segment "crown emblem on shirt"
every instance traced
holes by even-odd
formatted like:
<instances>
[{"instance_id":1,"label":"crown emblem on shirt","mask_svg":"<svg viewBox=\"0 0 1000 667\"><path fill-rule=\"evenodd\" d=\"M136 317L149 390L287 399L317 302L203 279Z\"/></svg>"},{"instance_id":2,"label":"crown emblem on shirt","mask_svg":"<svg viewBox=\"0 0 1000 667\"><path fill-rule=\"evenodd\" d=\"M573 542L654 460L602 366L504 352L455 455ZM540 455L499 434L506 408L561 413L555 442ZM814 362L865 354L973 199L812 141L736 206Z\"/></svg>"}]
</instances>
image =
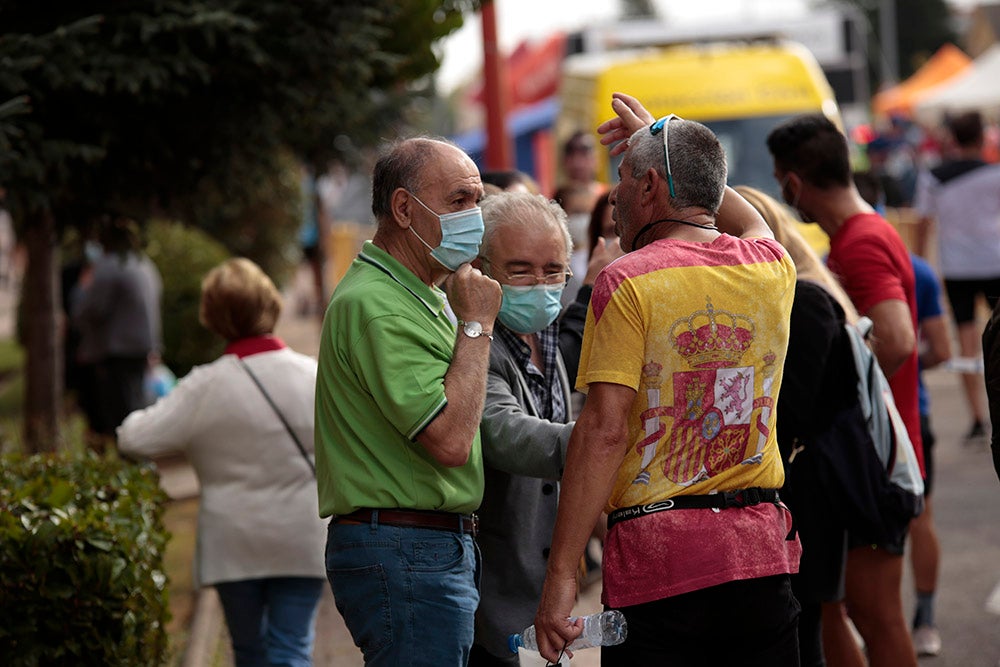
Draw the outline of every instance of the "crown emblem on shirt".
<instances>
[{"instance_id":1,"label":"crown emblem on shirt","mask_svg":"<svg viewBox=\"0 0 1000 667\"><path fill-rule=\"evenodd\" d=\"M746 316L724 311L716 311L712 305L710 297L706 297L706 308L695 312L688 317L676 320L670 330L671 342L674 347L688 362L692 367L731 367L737 365L745 352L751 345L754 335L754 323Z\"/></svg>"}]
</instances>

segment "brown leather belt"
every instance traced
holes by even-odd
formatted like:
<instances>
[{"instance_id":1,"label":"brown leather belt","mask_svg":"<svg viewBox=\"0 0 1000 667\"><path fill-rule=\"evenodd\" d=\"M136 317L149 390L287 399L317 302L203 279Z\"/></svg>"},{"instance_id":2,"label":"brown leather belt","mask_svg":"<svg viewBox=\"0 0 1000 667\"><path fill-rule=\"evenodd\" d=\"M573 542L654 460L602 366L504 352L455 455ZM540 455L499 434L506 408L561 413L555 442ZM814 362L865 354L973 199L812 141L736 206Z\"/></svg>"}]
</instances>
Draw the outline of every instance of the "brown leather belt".
<instances>
[{"instance_id":1,"label":"brown leather belt","mask_svg":"<svg viewBox=\"0 0 1000 667\"><path fill-rule=\"evenodd\" d=\"M384 509L362 508L348 514L338 515L333 518L333 523L360 524L376 523L385 525L431 529L465 533L475 537L478 532L478 518L475 514L467 515L445 512L425 510Z\"/></svg>"}]
</instances>

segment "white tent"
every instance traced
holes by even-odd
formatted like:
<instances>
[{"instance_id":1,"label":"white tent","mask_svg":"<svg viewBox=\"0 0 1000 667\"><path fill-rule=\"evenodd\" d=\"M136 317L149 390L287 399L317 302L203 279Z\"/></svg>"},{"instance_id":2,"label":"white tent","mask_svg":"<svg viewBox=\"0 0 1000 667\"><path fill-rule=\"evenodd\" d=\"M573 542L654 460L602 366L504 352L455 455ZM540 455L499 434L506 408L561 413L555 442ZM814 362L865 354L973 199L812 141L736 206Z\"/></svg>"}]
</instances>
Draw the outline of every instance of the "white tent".
<instances>
[{"instance_id":1,"label":"white tent","mask_svg":"<svg viewBox=\"0 0 1000 667\"><path fill-rule=\"evenodd\" d=\"M940 122L945 113L978 110L986 117L996 120L1000 118L1000 44L996 44L979 56L966 71L943 85L936 91L917 103L916 114L919 119L925 122Z\"/></svg>"}]
</instances>

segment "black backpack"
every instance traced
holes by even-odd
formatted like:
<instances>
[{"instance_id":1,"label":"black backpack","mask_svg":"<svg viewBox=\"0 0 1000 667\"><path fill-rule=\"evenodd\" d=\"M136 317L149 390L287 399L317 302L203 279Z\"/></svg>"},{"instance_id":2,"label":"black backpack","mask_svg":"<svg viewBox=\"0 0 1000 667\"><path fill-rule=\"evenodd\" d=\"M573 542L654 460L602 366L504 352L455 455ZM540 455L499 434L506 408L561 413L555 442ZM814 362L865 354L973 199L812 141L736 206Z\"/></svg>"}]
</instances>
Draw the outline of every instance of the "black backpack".
<instances>
[{"instance_id":1,"label":"black backpack","mask_svg":"<svg viewBox=\"0 0 1000 667\"><path fill-rule=\"evenodd\" d=\"M859 540L876 544L898 544L904 540L911 519L919 515L923 508L923 484L912 444L893 400L890 388L866 340L871 330L871 320L862 317L856 326L845 322L842 335L850 344L835 347L851 357L841 360L845 368L853 368L856 376L856 400L847 401L847 406L836 413L829 427L806 441L798 440L786 463L790 493L819 494L827 500L827 512Z\"/></svg>"}]
</instances>

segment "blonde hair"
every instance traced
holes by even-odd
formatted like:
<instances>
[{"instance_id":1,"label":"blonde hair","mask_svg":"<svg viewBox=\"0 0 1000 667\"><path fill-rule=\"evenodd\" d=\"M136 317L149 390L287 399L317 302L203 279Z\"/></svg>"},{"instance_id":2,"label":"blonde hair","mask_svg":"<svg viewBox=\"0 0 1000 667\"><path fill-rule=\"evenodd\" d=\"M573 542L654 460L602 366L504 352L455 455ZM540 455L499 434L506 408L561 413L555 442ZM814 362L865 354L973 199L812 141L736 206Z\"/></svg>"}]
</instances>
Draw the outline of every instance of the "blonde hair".
<instances>
[{"instance_id":1,"label":"blonde hair","mask_svg":"<svg viewBox=\"0 0 1000 667\"><path fill-rule=\"evenodd\" d=\"M281 296L274 284L258 265L246 258L235 258L226 261L214 268L204 277L201 287L202 292L199 313L199 322L205 327L229 341L272 333L282 307Z\"/></svg>"},{"instance_id":2,"label":"blonde hair","mask_svg":"<svg viewBox=\"0 0 1000 667\"><path fill-rule=\"evenodd\" d=\"M828 270L797 228L797 222L786 207L765 193L749 186L737 186L733 188L759 212L774 234L775 238L788 252L793 261L799 278L819 284L831 294L844 310L847 321L854 322L859 317L856 310L846 293L832 273Z\"/></svg>"}]
</instances>

